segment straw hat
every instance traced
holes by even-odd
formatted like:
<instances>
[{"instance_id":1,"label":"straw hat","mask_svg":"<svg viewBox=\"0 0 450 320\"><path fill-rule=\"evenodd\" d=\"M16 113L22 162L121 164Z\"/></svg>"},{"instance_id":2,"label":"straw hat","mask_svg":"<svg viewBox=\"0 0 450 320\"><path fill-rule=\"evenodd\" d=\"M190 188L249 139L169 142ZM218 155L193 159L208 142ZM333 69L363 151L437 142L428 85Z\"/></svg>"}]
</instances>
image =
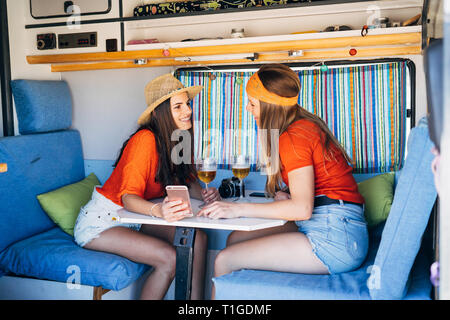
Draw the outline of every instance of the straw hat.
<instances>
[{"instance_id":1,"label":"straw hat","mask_svg":"<svg viewBox=\"0 0 450 320\"><path fill-rule=\"evenodd\" d=\"M198 86L184 87L184 85L170 73L158 77L153 80L146 85L145 90L145 94L146 102L148 107L140 116L138 120L138 124L141 125L147 122L149 118L152 111L159 105L164 101L174 96L184 92L188 94L189 99L192 99L202 90L203 86Z\"/></svg>"}]
</instances>

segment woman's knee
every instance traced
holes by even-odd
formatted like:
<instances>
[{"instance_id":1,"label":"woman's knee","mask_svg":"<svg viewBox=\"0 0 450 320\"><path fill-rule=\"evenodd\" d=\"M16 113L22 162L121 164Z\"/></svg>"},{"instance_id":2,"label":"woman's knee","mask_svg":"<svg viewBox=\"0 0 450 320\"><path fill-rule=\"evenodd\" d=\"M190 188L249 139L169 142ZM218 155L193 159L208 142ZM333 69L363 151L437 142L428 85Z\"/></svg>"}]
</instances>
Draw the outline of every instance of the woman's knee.
<instances>
[{"instance_id":1,"label":"woman's knee","mask_svg":"<svg viewBox=\"0 0 450 320\"><path fill-rule=\"evenodd\" d=\"M223 249L223 250L219 252L215 259L214 266L214 271L215 277L217 277L231 272L234 271L232 267L233 263L233 257L231 251L226 249Z\"/></svg>"},{"instance_id":2,"label":"woman's knee","mask_svg":"<svg viewBox=\"0 0 450 320\"><path fill-rule=\"evenodd\" d=\"M174 247L168 245L163 248L160 248L156 251L157 255L157 259L153 260L150 264L157 270L164 273L173 278L175 276L176 264L176 251Z\"/></svg>"}]
</instances>

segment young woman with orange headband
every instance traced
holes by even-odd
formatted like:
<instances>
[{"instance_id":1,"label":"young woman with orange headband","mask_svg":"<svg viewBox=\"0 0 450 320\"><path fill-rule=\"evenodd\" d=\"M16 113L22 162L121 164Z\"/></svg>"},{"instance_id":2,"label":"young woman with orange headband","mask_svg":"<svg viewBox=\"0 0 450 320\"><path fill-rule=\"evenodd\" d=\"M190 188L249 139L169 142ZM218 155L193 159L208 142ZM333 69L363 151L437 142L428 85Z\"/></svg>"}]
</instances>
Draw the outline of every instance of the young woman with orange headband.
<instances>
[{"instance_id":1,"label":"young woman with orange headband","mask_svg":"<svg viewBox=\"0 0 450 320\"><path fill-rule=\"evenodd\" d=\"M252 217L289 220L284 226L251 232L232 232L227 241L227 247L218 254L215 263L215 277L243 268L314 274L329 274L350 271L360 266L366 256L368 247L368 234L363 212L364 199L359 193L353 176L349 157L323 121L297 104L300 87L299 76L288 67L280 64L270 64L262 67L250 78L246 88L249 101L246 108L254 117L260 130L279 130L279 156L271 157L271 153L277 146L271 144L271 137L269 133L261 146L267 159L273 158L273 162L268 162L268 176L265 191L274 197L275 202L262 204L248 203L236 203L217 201L203 208L200 215L216 219L221 218ZM288 187L289 192L281 191L283 183Z\"/></svg>"}]
</instances>

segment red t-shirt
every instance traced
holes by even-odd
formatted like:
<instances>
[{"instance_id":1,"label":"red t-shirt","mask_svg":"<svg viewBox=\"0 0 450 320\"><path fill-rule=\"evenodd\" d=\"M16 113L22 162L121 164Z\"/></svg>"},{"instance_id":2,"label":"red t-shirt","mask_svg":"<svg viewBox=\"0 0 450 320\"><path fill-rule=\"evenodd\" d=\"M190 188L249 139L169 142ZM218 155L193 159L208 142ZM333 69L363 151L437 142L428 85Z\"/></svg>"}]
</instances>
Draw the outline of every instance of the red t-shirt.
<instances>
[{"instance_id":1,"label":"red t-shirt","mask_svg":"<svg viewBox=\"0 0 450 320\"><path fill-rule=\"evenodd\" d=\"M101 188L97 188L97 191L118 205L123 206L121 197L125 194L135 194L147 200L157 198L163 197L165 193L163 186L159 183L155 181L158 165L158 156L155 138L153 133L149 130L144 129L138 132L130 138L116 167L109 178Z\"/></svg>"},{"instance_id":2,"label":"red t-shirt","mask_svg":"<svg viewBox=\"0 0 450 320\"><path fill-rule=\"evenodd\" d=\"M292 170L312 165L314 169L315 192L315 196L321 195L325 195L333 199L338 199L358 203L364 203L364 199L358 191L357 184L352 174L352 167L348 164L343 155L337 147L330 143L330 147L337 161L324 159L324 149L319 138L324 135L320 128L313 122L305 119L301 119L291 124L286 131L282 133L279 139L279 151L281 162L281 173L284 183L289 187L288 174Z\"/></svg>"}]
</instances>

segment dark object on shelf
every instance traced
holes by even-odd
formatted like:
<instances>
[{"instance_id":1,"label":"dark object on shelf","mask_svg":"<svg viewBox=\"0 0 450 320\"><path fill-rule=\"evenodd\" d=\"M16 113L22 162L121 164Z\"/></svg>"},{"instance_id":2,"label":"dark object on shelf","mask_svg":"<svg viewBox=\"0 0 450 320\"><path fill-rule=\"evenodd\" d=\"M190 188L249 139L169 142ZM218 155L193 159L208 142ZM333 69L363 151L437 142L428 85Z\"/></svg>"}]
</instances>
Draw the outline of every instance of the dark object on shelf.
<instances>
[{"instance_id":1,"label":"dark object on shelf","mask_svg":"<svg viewBox=\"0 0 450 320\"><path fill-rule=\"evenodd\" d=\"M176 2L170 2L155 4L151 4L139 6L134 9L134 16L140 16L161 15L190 12L203 11L211 11L234 8L243 8L269 6L282 6L288 4L306 2L312 2L312 0L202 0L200 1ZM314 0L317 1L325 1L323 0Z\"/></svg>"},{"instance_id":2,"label":"dark object on shelf","mask_svg":"<svg viewBox=\"0 0 450 320\"><path fill-rule=\"evenodd\" d=\"M106 42L106 51L109 52L116 52L118 49L117 43L117 39L107 39Z\"/></svg>"},{"instance_id":3,"label":"dark object on shelf","mask_svg":"<svg viewBox=\"0 0 450 320\"><path fill-rule=\"evenodd\" d=\"M338 25L334 26L330 26L325 29L324 32L343 31L352 30L351 27L343 25L340 26Z\"/></svg>"},{"instance_id":4,"label":"dark object on shelf","mask_svg":"<svg viewBox=\"0 0 450 320\"><path fill-rule=\"evenodd\" d=\"M55 49L56 47L56 36L54 33L51 33L47 34L38 34L37 37L37 43L36 41L37 48L38 50L42 50Z\"/></svg>"},{"instance_id":5,"label":"dark object on shelf","mask_svg":"<svg viewBox=\"0 0 450 320\"><path fill-rule=\"evenodd\" d=\"M222 37L218 37L212 38L205 37L203 38L198 38L194 39L190 38L181 40L181 42L195 41L206 40L214 40L223 39Z\"/></svg>"},{"instance_id":6,"label":"dark object on shelf","mask_svg":"<svg viewBox=\"0 0 450 320\"><path fill-rule=\"evenodd\" d=\"M58 48L61 49L73 48L86 47L97 47L97 32L88 32L84 33L58 34Z\"/></svg>"},{"instance_id":7,"label":"dark object on shelf","mask_svg":"<svg viewBox=\"0 0 450 320\"><path fill-rule=\"evenodd\" d=\"M238 178L234 177L226 179L222 180L221 184L218 189L220 196L223 198L239 197L240 195L240 182ZM243 193L245 196L245 187L243 184Z\"/></svg>"},{"instance_id":8,"label":"dark object on shelf","mask_svg":"<svg viewBox=\"0 0 450 320\"><path fill-rule=\"evenodd\" d=\"M419 20L420 22L421 14L417 14L417 15L403 22L402 21L402 26L409 26L418 24Z\"/></svg>"},{"instance_id":9,"label":"dark object on shelf","mask_svg":"<svg viewBox=\"0 0 450 320\"><path fill-rule=\"evenodd\" d=\"M388 17L379 17L381 18L376 18L373 23L374 27L379 28L386 28L391 26L391 25L390 21Z\"/></svg>"}]
</instances>

